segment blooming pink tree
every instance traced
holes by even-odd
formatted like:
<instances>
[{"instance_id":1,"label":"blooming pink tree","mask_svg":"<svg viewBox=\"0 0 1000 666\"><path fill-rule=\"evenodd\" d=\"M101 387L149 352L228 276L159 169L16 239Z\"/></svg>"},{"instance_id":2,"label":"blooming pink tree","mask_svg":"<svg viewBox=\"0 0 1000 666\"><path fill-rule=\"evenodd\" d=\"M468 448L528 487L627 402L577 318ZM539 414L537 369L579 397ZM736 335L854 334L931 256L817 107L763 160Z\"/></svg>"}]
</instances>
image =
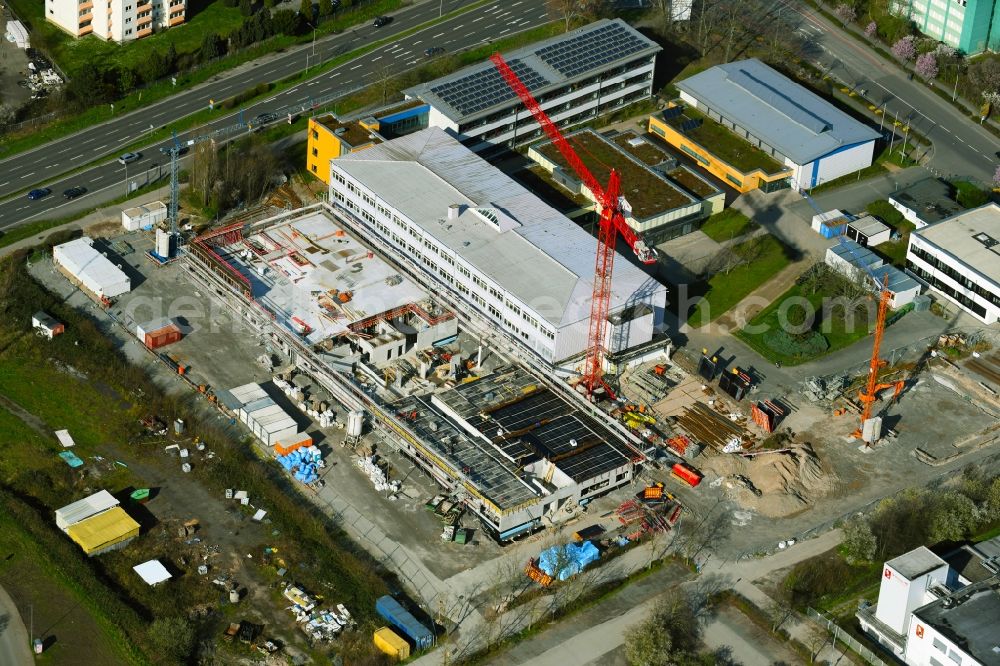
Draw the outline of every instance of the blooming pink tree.
<instances>
[{"instance_id":1,"label":"blooming pink tree","mask_svg":"<svg viewBox=\"0 0 1000 666\"><path fill-rule=\"evenodd\" d=\"M935 78L938 74L939 70L935 54L932 52L927 52L917 57L914 70L921 77L929 80Z\"/></svg>"},{"instance_id":2,"label":"blooming pink tree","mask_svg":"<svg viewBox=\"0 0 1000 666\"><path fill-rule=\"evenodd\" d=\"M912 36L907 36L897 41L891 48L893 55L899 59L905 61L912 60L916 54L916 48Z\"/></svg>"},{"instance_id":3,"label":"blooming pink tree","mask_svg":"<svg viewBox=\"0 0 1000 666\"><path fill-rule=\"evenodd\" d=\"M852 6L845 3L842 3L835 8L835 12L839 19L845 24L854 21L857 17L856 11Z\"/></svg>"},{"instance_id":4,"label":"blooming pink tree","mask_svg":"<svg viewBox=\"0 0 1000 666\"><path fill-rule=\"evenodd\" d=\"M998 166L995 171L993 178L993 185L996 187L1000 187L1000 166Z\"/></svg>"},{"instance_id":5,"label":"blooming pink tree","mask_svg":"<svg viewBox=\"0 0 1000 666\"><path fill-rule=\"evenodd\" d=\"M872 39L876 38L877 32L877 26L876 22L872 21L866 26L864 33L867 38Z\"/></svg>"}]
</instances>

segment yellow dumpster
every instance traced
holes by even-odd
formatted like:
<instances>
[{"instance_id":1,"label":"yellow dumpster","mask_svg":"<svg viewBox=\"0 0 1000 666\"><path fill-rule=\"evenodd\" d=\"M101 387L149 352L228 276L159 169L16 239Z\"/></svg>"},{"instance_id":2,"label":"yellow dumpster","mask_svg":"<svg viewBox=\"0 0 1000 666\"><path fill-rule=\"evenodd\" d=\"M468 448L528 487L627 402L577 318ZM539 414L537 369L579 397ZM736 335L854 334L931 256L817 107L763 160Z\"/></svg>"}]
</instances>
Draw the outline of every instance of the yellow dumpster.
<instances>
[{"instance_id":1,"label":"yellow dumpster","mask_svg":"<svg viewBox=\"0 0 1000 666\"><path fill-rule=\"evenodd\" d=\"M384 653L396 658L398 660L404 660L408 658L410 654L410 648L408 643L391 629L387 627L383 627L374 632L374 643L377 648Z\"/></svg>"}]
</instances>

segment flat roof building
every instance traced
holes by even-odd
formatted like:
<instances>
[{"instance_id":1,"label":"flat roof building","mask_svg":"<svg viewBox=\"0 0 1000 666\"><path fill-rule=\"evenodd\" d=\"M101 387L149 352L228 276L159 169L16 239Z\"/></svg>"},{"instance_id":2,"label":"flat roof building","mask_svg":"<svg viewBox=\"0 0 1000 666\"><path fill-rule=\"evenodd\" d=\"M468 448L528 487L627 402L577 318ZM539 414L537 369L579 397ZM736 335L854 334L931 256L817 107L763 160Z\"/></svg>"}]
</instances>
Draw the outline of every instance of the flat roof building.
<instances>
[{"instance_id":1,"label":"flat roof building","mask_svg":"<svg viewBox=\"0 0 1000 666\"><path fill-rule=\"evenodd\" d=\"M852 240L844 240L827 249L825 263L849 279L855 281L864 280L866 286L872 290L876 289L874 282L887 287L892 294L890 304L891 308L898 308L911 303L921 290L921 284L903 271L893 266L884 264L883 260L867 248Z\"/></svg>"},{"instance_id":2,"label":"flat roof building","mask_svg":"<svg viewBox=\"0 0 1000 666\"><path fill-rule=\"evenodd\" d=\"M619 173L622 185L622 195L628 203L625 218L630 227L643 235L648 246L695 230L705 218L724 209L725 193L688 168L680 165L661 149L630 133L608 138L588 128L571 133L566 137L583 162L600 183L607 183L612 168ZM594 204L589 208L595 212L598 208L595 196L580 179L553 143L547 142L530 147L528 155L550 174L553 181L573 194L581 194ZM670 168L658 168L663 163Z\"/></svg>"},{"instance_id":3,"label":"flat roof building","mask_svg":"<svg viewBox=\"0 0 1000 666\"><path fill-rule=\"evenodd\" d=\"M654 60L661 47L620 19L603 19L569 32L505 53L504 58L554 122L564 129L612 111L625 104L652 96ZM477 152L503 145L516 145L532 141L543 135L540 127L492 63L486 61L404 91L408 98L419 98L430 105L428 125L448 130Z\"/></svg>"},{"instance_id":4,"label":"flat roof building","mask_svg":"<svg viewBox=\"0 0 1000 666\"><path fill-rule=\"evenodd\" d=\"M330 162L330 203L388 244L429 277L551 363L581 355L587 346L597 240L441 129L433 127ZM667 288L621 257L614 265L610 313L620 313L630 306L639 318L609 326L608 348L613 352L652 341L655 326L663 320Z\"/></svg>"},{"instance_id":5,"label":"flat roof building","mask_svg":"<svg viewBox=\"0 0 1000 666\"><path fill-rule=\"evenodd\" d=\"M1000 577L995 568L991 575L974 582L955 577L947 562L922 546L885 563L876 607L865 606L856 614L862 629L909 666L923 666L952 663L961 665L1000 666Z\"/></svg>"},{"instance_id":6,"label":"flat roof building","mask_svg":"<svg viewBox=\"0 0 1000 666\"><path fill-rule=\"evenodd\" d=\"M962 212L964 208L953 198L953 186L936 178L926 178L888 195L888 202L901 213L905 219L912 223L919 229Z\"/></svg>"},{"instance_id":7,"label":"flat roof building","mask_svg":"<svg viewBox=\"0 0 1000 666\"><path fill-rule=\"evenodd\" d=\"M130 278L119 268L93 247L93 240L85 236L53 247L53 262L73 281L83 287L95 298L113 298L131 290Z\"/></svg>"},{"instance_id":8,"label":"flat roof building","mask_svg":"<svg viewBox=\"0 0 1000 666\"><path fill-rule=\"evenodd\" d=\"M792 167L792 186L798 189L807 189L869 166L873 161L875 141L879 138L879 133L757 59L748 59L712 67L677 83L681 99L773 157L779 163Z\"/></svg>"},{"instance_id":9,"label":"flat roof building","mask_svg":"<svg viewBox=\"0 0 1000 666\"><path fill-rule=\"evenodd\" d=\"M71 526L81 521L109 510L117 506L121 503L107 490L102 490L56 510L55 515L56 523L59 528L65 531Z\"/></svg>"},{"instance_id":10,"label":"flat roof building","mask_svg":"<svg viewBox=\"0 0 1000 666\"><path fill-rule=\"evenodd\" d=\"M907 271L987 324L996 323L1000 317L1000 207L994 202L981 207L963 212L911 233L906 257Z\"/></svg>"}]
</instances>

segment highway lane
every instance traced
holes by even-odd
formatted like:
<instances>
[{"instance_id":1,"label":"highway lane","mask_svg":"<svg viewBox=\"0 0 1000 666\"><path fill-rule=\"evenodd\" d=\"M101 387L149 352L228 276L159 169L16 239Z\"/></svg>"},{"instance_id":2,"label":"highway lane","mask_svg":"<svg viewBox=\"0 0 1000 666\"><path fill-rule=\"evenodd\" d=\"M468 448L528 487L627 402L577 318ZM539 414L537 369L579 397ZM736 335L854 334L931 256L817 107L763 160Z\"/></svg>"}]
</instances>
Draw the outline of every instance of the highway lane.
<instances>
[{"instance_id":1,"label":"highway lane","mask_svg":"<svg viewBox=\"0 0 1000 666\"><path fill-rule=\"evenodd\" d=\"M0 197L9 195L86 164L103 155L109 155L140 138L150 130L209 107L209 100L221 101L263 82L277 81L369 43L407 30L468 4L471 0L444 0L440 2L421 2L394 15L391 23L381 28L366 24L333 36L300 46L281 54L273 54L231 70L191 89L179 93L147 107L113 118L108 106L109 121L71 136L52 141L39 148L0 160ZM481 26L470 25L468 16L449 22L452 29L440 45L455 45L471 31L484 38L491 27L497 34L516 20L533 19L542 12L543 3L539 0L523 0L493 13L492 18L507 13L494 28L489 21L480 21ZM408 54L416 58L423 54L421 50ZM484 16L484 7L475 11L480 16Z\"/></svg>"},{"instance_id":2,"label":"highway lane","mask_svg":"<svg viewBox=\"0 0 1000 666\"><path fill-rule=\"evenodd\" d=\"M387 71L395 73L425 62L424 51L431 46L442 47L450 53L549 21L543 0L519 0L513 3L497 3L484 6L390 43L314 78L288 89L244 110L243 118L249 120L262 113L292 106L309 105L312 99L323 98L338 92L348 92L377 81ZM169 159L158 150L166 141L141 149L142 159L127 165L118 164L116 157L76 175L47 181L43 175L66 173L61 160L42 167L38 150L0 164L0 182L11 179L10 163L15 159L25 163L17 173L23 182L19 188L44 184L54 192L41 200L29 201L24 193L0 203L0 229L10 228L32 220L64 216L70 206L102 194L109 200L126 193L127 183L141 186L159 170L167 171ZM222 82L234 86L229 95L257 82L280 79L303 68L307 54L312 62L311 47L295 53L290 61L282 59L279 71L273 64L261 64L254 71L256 80L233 84L228 79ZM92 130L104 147L124 145L141 137L142 131L135 126L147 121L127 118L122 127L105 125ZM167 101L168 110L157 104L146 111L152 113L169 112L180 105L192 105L200 109L210 98L221 99L218 88L209 87L180 95ZM357 44L347 33L341 37L352 41L345 43L334 40L324 45L317 43L315 60L327 59L383 34L372 35L374 28L358 28ZM238 122L239 112L220 112L219 119L190 133L203 134L211 129L233 126ZM86 187L89 193L70 204L63 199L62 192L72 186ZM438 11L438 3L430 3L435 17ZM109 135L118 132L117 142ZM459 0L452 3L457 6L463 3Z\"/></svg>"},{"instance_id":3,"label":"highway lane","mask_svg":"<svg viewBox=\"0 0 1000 666\"><path fill-rule=\"evenodd\" d=\"M908 121L912 129L932 141L933 149L929 154L929 166L939 174L971 177L987 184L991 183L998 161L996 152L1000 147L1000 142L995 136L930 90L923 83L909 79L907 74L834 25L817 12L795 0L781 0L776 6L775 12L793 11L801 20L797 30L817 52L815 59L824 70L829 70L834 76L859 90L866 90L866 98L884 107L888 126L895 119Z\"/></svg>"}]
</instances>

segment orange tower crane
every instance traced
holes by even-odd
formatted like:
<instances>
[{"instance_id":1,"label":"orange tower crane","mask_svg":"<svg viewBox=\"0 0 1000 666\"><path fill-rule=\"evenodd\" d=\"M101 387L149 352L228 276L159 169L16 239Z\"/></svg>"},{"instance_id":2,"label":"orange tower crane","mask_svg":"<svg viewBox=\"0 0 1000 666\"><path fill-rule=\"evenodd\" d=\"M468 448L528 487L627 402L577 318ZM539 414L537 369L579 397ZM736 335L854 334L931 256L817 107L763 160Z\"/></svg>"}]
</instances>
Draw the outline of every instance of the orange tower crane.
<instances>
[{"instance_id":1,"label":"orange tower crane","mask_svg":"<svg viewBox=\"0 0 1000 666\"><path fill-rule=\"evenodd\" d=\"M491 60L510 88L515 92L549 138L594 197L601 209L586 358L581 378L589 396L602 387L613 399L614 393L603 380L603 365L606 328L610 305L612 276L617 239L620 233L640 260L648 265L656 262L656 254L626 222L623 210L628 205L621 195L619 174L611 168L608 184L603 187L590 171L558 128L542 109L526 86L498 52L493 54Z\"/></svg>"},{"instance_id":2,"label":"orange tower crane","mask_svg":"<svg viewBox=\"0 0 1000 666\"><path fill-rule=\"evenodd\" d=\"M873 406L882 390L889 388L895 388L893 400L897 399L903 389L905 384L904 380L888 383L878 383L878 371L887 363L879 357L880 348L884 333L886 315L892 295L888 288L888 277L886 273L880 285L878 308L873 343L873 349L869 367L869 372L864 390L859 393L859 399L862 405L861 421L858 429L854 431L853 436L861 439L864 424L871 416Z\"/></svg>"}]
</instances>

